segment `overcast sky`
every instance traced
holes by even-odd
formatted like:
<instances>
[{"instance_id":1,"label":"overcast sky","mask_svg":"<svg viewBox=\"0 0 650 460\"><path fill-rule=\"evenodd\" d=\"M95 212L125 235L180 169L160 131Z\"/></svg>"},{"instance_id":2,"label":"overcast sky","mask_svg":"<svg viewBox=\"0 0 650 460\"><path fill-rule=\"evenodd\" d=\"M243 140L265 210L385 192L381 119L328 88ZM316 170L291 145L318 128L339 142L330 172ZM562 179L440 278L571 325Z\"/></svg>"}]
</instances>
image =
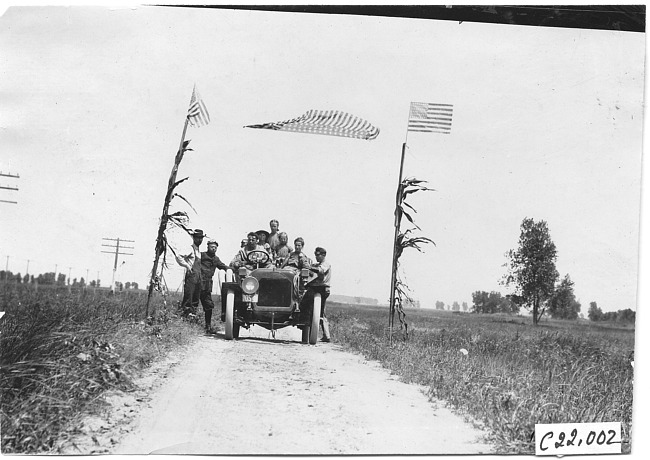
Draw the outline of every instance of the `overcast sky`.
<instances>
[{"instance_id":1,"label":"overcast sky","mask_svg":"<svg viewBox=\"0 0 650 460\"><path fill-rule=\"evenodd\" d=\"M135 240L134 256L124 256L117 279L147 285L164 195L194 83L211 113L209 126L187 129L192 148L181 164L178 178L190 177L178 190L198 211L176 199L172 209L189 211L193 228L200 228L220 243L218 255L229 263L248 231L268 228L269 219L276 218L292 240L302 235L309 256L317 245L325 247L333 267L333 293L389 299L394 199L410 101L454 104L452 134L409 133L404 175L424 179L437 191L413 197L417 223L436 244L403 256L404 277L423 306L470 302L474 290L512 292L498 283L504 273L505 251L516 248L522 219L546 220L558 251L557 267L562 277L569 273L584 314L593 300L605 311L636 307L642 143L645 35L640 33L410 19L148 7L112 10L86 7L11 7L0 20L0 171L20 174L20 179L0 178L0 185L19 186L19 192L0 190L0 199L17 200L17 205L1 203L0 266L15 272L36 274L55 270L110 283L114 257L101 253L102 237ZM373 141L242 128L246 125L295 118L310 109L341 110L366 119L382 131ZM188 252L192 239L173 229L169 239L180 252ZM180 287L183 270L173 262L166 276L172 291Z\"/></svg>"}]
</instances>

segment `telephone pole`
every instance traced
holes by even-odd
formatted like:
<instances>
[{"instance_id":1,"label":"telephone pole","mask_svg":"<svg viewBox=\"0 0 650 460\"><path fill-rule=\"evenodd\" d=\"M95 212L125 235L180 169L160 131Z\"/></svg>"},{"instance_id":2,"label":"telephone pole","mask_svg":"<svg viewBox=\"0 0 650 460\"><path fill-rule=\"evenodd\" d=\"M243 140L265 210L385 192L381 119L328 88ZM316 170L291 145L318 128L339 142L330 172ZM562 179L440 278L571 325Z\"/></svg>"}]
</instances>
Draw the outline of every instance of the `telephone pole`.
<instances>
[{"instance_id":1,"label":"telephone pole","mask_svg":"<svg viewBox=\"0 0 650 460\"><path fill-rule=\"evenodd\" d=\"M102 246L108 247L116 250L114 251L102 251L100 252L115 254L113 273L112 278L111 291L114 295L115 291L115 277L118 265L118 255L133 255L133 253L128 253L120 252L120 249L127 249L131 250L135 248L132 246L128 246L120 245L120 243L136 243L132 240L106 238L102 238L102 240L110 241L114 241L116 244L102 244Z\"/></svg>"},{"instance_id":2,"label":"telephone pole","mask_svg":"<svg viewBox=\"0 0 650 460\"><path fill-rule=\"evenodd\" d=\"M0 177L19 178L20 176L16 174L16 175L9 173L4 173L0 172ZM17 191L20 190L16 187L6 186L0 185L0 189L4 189L13 191ZM0 199L0 202L12 204L17 204L17 202L8 200Z\"/></svg>"}]
</instances>

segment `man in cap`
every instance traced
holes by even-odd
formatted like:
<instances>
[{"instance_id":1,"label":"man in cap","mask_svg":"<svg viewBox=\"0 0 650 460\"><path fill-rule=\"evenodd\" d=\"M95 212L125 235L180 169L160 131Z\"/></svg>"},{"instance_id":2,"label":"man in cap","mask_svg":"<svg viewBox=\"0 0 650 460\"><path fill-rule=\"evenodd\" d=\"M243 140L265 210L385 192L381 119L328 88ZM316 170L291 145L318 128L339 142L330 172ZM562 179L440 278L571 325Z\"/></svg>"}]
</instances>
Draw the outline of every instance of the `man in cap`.
<instances>
[{"instance_id":1,"label":"man in cap","mask_svg":"<svg viewBox=\"0 0 650 460\"><path fill-rule=\"evenodd\" d=\"M205 319L205 329L207 334L213 332L211 326L212 313L214 308L214 304L211 295L213 288L213 277L216 269L227 270L229 267L220 260L216 253L218 247L218 243L212 239L207 242L207 252L201 252L201 262L202 282L200 296L200 300L204 311Z\"/></svg>"},{"instance_id":2,"label":"man in cap","mask_svg":"<svg viewBox=\"0 0 650 460\"><path fill-rule=\"evenodd\" d=\"M320 317L321 315L320 323L323 331L322 342L330 342L329 324L326 315L326 300L330 294L331 266L326 260L327 251L321 247L316 247L314 254L315 254L316 262L311 265L310 270L314 272L317 276L317 278L310 282L309 285L310 291L320 293L322 301Z\"/></svg>"},{"instance_id":3,"label":"man in cap","mask_svg":"<svg viewBox=\"0 0 650 460\"><path fill-rule=\"evenodd\" d=\"M201 253L199 248L204 238L203 230L195 229L192 234L193 241L191 254L185 255L176 255L176 259L179 264L185 268L184 288L183 297L180 308L181 314L184 318L190 314L195 314L200 300L202 275L201 270Z\"/></svg>"}]
</instances>

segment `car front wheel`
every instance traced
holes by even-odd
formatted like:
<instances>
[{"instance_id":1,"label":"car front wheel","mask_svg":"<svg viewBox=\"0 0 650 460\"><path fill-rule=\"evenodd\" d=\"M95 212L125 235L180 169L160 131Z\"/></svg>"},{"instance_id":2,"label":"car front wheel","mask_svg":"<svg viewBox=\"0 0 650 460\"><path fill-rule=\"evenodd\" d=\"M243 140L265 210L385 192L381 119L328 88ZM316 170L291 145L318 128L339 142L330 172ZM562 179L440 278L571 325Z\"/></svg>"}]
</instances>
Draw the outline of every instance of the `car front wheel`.
<instances>
[{"instance_id":1,"label":"car front wheel","mask_svg":"<svg viewBox=\"0 0 650 460\"><path fill-rule=\"evenodd\" d=\"M240 326L234 324L234 293L232 290L228 290L226 294L226 305L225 338L228 340L232 340L235 336L235 326ZM237 327L236 334L238 337L239 333L239 327Z\"/></svg>"},{"instance_id":2,"label":"car front wheel","mask_svg":"<svg viewBox=\"0 0 650 460\"><path fill-rule=\"evenodd\" d=\"M313 308L312 313L311 326L309 330L309 343L313 345L317 343L318 339L320 318L321 306L321 294L315 292L313 302Z\"/></svg>"}]
</instances>

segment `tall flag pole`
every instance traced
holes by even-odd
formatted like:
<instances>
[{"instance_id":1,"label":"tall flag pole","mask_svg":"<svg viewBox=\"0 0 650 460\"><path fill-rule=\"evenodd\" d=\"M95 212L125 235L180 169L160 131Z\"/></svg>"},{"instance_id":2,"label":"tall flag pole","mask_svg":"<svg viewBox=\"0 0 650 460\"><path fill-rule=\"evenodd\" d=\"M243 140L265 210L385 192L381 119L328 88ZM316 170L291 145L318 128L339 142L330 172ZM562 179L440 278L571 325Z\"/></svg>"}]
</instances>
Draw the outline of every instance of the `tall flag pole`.
<instances>
[{"instance_id":1,"label":"tall flag pole","mask_svg":"<svg viewBox=\"0 0 650 460\"><path fill-rule=\"evenodd\" d=\"M393 243L393 253L391 271L391 285L389 311L389 340L392 344L395 308L398 261L398 253L402 207L404 196L402 192L403 186L403 169L408 137L408 132L417 132L450 134L452 121L453 109L453 105L449 104L431 103L411 102L407 127L406 137L402 147L397 191L396 196L395 219L395 227Z\"/></svg>"},{"instance_id":2,"label":"tall flag pole","mask_svg":"<svg viewBox=\"0 0 650 460\"><path fill-rule=\"evenodd\" d=\"M148 290L148 294L146 306L146 317L149 317L149 307L154 287L160 279L157 274L160 256L164 253L166 245L165 240L165 230L170 219L169 212L170 203L174 195L174 190L181 181L177 182L176 179L179 166L185 152L190 141L185 141L188 124L194 127L206 126L210 121L209 114L205 105L197 90L195 84L192 94L188 111L185 120L180 143L169 179L167 191L165 196L161 218L156 241L154 261ZM162 278L162 270L160 276Z\"/></svg>"}]
</instances>

